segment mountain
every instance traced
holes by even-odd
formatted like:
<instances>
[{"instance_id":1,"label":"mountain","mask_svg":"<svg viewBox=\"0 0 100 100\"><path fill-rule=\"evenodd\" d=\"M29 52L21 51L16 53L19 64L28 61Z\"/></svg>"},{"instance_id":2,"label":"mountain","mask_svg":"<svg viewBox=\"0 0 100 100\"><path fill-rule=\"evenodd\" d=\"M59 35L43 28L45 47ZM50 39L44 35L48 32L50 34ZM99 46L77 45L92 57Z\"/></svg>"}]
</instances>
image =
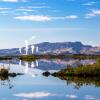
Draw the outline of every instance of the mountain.
<instances>
[{"instance_id":1,"label":"mountain","mask_svg":"<svg viewBox=\"0 0 100 100\"><path fill-rule=\"evenodd\" d=\"M84 45L80 42L61 42L53 43L45 42L43 43L38 44L35 46L37 46L41 49L38 49L42 52L40 53L53 53L57 54L64 53L70 53L74 54L81 53L79 52L85 48L88 49L92 47L93 46L85 45Z\"/></svg>"},{"instance_id":2,"label":"mountain","mask_svg":"<svg viewBox=\"0 0 100 100\"><path fill-rule=\"evenodd\" d=\"M1 49L0 52L0 56L1 56L14 55L19 55L19 49L17 48L14 48L10 49Z\"/></svg>"},{"instance_id":3,"label":"mountain","mask_svg":"<svg viewBox=\"0 0 100 100\"><path fill-rule=\"evenodd\" d=\"M38 51L37 53L35 49L34 54L100 54L100 47L93 47L90 45L85 45L80 42L60 42L54 43L46 42L42 42L44 43L35 44L36 48L37 46L39 50ZM1 49L0 52L0 56L11 55L18 55L20 54L19 49L19 48L13 48L11 49ZM32 54L31 47L31 45L29 45L29 48L28 53L31 54ZM25 54L25 47L20 48L23 50L22 51L22 53Z\"/></svg>"}]
</instances>

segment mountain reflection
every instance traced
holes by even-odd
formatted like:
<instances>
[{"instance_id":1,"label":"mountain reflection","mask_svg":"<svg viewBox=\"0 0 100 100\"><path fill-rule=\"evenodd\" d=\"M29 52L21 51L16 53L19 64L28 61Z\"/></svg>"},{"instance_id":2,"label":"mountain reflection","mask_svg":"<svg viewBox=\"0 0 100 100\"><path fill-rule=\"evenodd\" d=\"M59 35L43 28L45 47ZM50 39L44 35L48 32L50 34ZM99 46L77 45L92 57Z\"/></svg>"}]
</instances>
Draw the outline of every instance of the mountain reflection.
<instances>
[{"instance_id":1,"label":"mountain reflection","mask_svg":"<svg viewBox=\"0 0 100 100\"><path fill-rule=\"evenodd\" d=\"M12 60L4 61L0 61L0 63L5 64L9 64L7 65L11 64L18 65L21 67L23 66L26 68L24 69L32 68L36 68L42 70L56 70L65 69L67 65L72 65L70 66L74 67L81 64L82 65L88 64L92 64L95 63L95 60L86 59L86 60L71 59L62 59L64 60L60 59L42 59L38 60L29 62L27 62L19 60ZM26 72L27 74L27 71Z\"/></svg>"},{"instance_id":2,"label":"mountain reflection","mask_svg":"<svg viewBox=\"0 0 100 100\"><path fill-rule=\"evenodd\" d=\"M95 63L95 60L87 60L89 59L85 60L81 60L69 59L65 60L57 59L39 59L41 60L37 60L33 62L27 62L19 61L19 65L23 65L27 67L25 68L29 67L27 68L35 68L43 70L56 70L65 69L67 65L72 65L70 66L74 67L81 64L85 65L86 64L91 64Z\"/></svg>"},{"instance_id":3,"label":"mountain reflection","mask_svg":"<svg viewBox=\"0 0 100 100\"><path fill-rule=\"evenodd\" d=\"M74 76L76 77L72 76L68 76L70 77L66 76L64 77L59 77L59 79L67 81L66 82L67 86L72 84L73 85L75 89L79 89L84 86L88 86L93 85L96 87L100 87L100 77L80 77Z\"/></svg>"}]
</instances>

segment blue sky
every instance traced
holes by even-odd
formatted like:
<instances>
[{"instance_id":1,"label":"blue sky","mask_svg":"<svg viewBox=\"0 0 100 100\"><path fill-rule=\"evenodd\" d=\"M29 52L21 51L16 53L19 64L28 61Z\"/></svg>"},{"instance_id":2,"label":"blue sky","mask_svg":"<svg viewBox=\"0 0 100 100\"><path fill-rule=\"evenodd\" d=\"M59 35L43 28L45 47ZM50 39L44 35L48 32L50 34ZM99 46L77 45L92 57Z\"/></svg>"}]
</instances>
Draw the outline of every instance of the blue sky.
<instances>
[{"instance_id":1,"label":"blue sky","mask_svg":"<svg viewBox=\"0 0 100 100\"><path fill-rule=\"evenodd\" d=\"M0 49L2 48L6 48L19 47L23 46L25 40L30 40L32 36L35 36L37 38L33 41L30 41L30 43L36 42L34 43L47 41L50 42L56 42L75 41L80 41L84 43L85 44L96 45L100 45L100 1L98 0L0 0Z\"/></svg>"}]
</instances>

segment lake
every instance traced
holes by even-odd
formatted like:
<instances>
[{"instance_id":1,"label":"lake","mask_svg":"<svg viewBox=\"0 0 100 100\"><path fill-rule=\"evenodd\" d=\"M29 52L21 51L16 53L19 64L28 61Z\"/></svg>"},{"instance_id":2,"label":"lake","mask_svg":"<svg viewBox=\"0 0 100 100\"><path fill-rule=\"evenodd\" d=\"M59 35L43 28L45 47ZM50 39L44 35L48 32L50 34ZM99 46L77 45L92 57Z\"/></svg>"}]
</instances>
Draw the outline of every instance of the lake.
<instances>
[{"instance_id":1,"label":"lake","mask_svg":"<svg viewBox=\"0 0 100 100\"><path fill-rule=\"evenodd\" d=\"M49 60L45 59L41 59L33 62L25 62L20 60L4 61L0 61L0 66L2 66L10 69L10 72L23 73L23 75L21 75L14 77L10 77L6 79L0 77L0 100L100 100L100 80L98 78L86 79L81 79L75 78L73 79L69 78L66 80L62 80L56 77L50 76L43 76L42 73L46 71L54 72L59 70L62 69L66 68L67 65L72 65L70 66L74 67L79 64L91 64L95 63L95 60L81 60L67 59L63 60L57 59L53 59Z\"/></svg>"}]
</instances>

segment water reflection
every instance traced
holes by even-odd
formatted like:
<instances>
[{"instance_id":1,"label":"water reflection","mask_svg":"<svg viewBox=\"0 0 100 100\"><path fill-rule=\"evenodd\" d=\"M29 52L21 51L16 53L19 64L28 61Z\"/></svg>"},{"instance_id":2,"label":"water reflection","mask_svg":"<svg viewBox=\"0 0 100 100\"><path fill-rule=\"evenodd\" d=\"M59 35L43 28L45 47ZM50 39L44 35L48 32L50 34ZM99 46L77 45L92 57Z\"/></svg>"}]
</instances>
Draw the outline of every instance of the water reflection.
<instances>
[{"instance_id":1,"label":"water reflection","mask_svg":"<svg viewBox=\"0 0 100 100\"><path fill-rule=\"evenodd\" d=\"M14 94L14 96L26 98L37 98L35 99L39 98L37 99L42 98L52 96L56 96L58 94L54 94L47 92L42 92L44 91L40 92L35 92L31 93L33 92L29 93L22 93Z\"/></svg>"},{"instance_id":2,"label":"water reflection","mask_svg":"<svg viewBox=\"0 0 100 100\"><path fill-rule=\"evenodd\" d=\"M66 59L68 60L54 59L49 60L43 59L33 62L24 62L25 70L25 74L28 74L32 76L33 77L37 76L37 74L36 74L29 69L35 70L34 69L34 68L39 69L41 69L47 71L54 70L58 70L66 68L67 65L72 65L70 66L74 67L81 64L85 65L88 64L94 64L95 62L95 60L90 60L88 59L84 60L80 60L68 59L70 60ZM89 77L82 77L84 78L80 77L82 78L78 77L60 77L61 80L66 80L67 85L72 84L74 84L74 86L77 90L78 89L83 86L86 85L95 85L96 87L100 87L100 77L91 77L93 78Z\"/></svg>"},{"instance_id":3,"label":"water reflection","mask_svg":"<svg viewBox=\"0 0 100 100\"><path fill-rule=\"evenodd\" d=\"M100 87L100 77L80 77L82 78L78 77L69 77L63 78L65 77L61 78L60 76L60 79L65 80L67 84L68 85L72 84L73 85L75 89L80 89L82 87L88 85L86 86L95 85L95 87Z\"/></svg>"},{"instance_id":4,"label":"water reflection","mask_svg":"<svg viewBox=\"0 0 100 100\"><path fill-rule=\"evenodd\" d=\"M76 76L68 76L60 75L56 76L48 71L44 72L41 74L46 77L52 76L56 78L60 78L58 79L65 81L67 86L72 85L73 85L75 89L79 89L84 86L88 86L93 85L96 87L100 87L100 77L99 76L93 77L87 77L89 76L85 77L87 76L82 77Z\"/></svg>"},{"instance_id":5,"label":"water reflection","mask_svg":"<svg viewBox=\"0 0 100 100\"><path fill-rule=\"evenodd\" d=\"M8 86L10 90L13 86L11 82L11 78L14 78L18 76L19 75L24 75L20 73L10 72L10 65L11 67L10 63L5 64L7 65L3 64L1 64L0 67L0 81L1 85Z\"/></svg>"},{"instance_id":6,"label":"water reflection","mask_svg":"<svg viewBox=\"0 0 100 100\"><path fill-rule=\"evenodd\" d=\"M30 68L35 68L47 71L48 70L56 70L65 69L67 65L72 65L70 66L74 67L81 64L85 65L86 64L91 64L95 63L95 60L87 60L89 59L85 60L78 60L70 59L68 60L54 59L49 60L43 59L39 60L34 61L36 62L28 62L28 65L27 66ZM26 62L21 63L24 65L25 65L24 63Z\"/></svg>"},{"instance_id":7,"label":"water reflection","mask_svg":"<svg viewBox=\"0 0 100 100\"><path fill-rule=\"evenodd\" d=\"M12 89L13 87L13 86L10 79L11 78L0 76L0 81L1 85L6 86L8 86L9 89Z\"/></svg>"},{"instance_id":8,"label":"water reflection","mask_svg":"<svg viewBox=\"0 0 100 100\"><path fill-rule=\"evenodd\" d=\"M33 70L34 67L38 67L38 61L32 62L24 62L20 60L19 63L20 68L23 64L25 68L24 69L23 73L31 75L33 77L37 76L38 75L34 73Z\"/></svg>"},{"instance_id":9,"label":"water reflection","mask_svg":"<svg viewBox=\"0 0 100 100\"><path fill-rule=\"evenodd\" d=\"M14 78L17 77L17 74L13 76L5 75L0 75L0 84L4 86L8 86L9 89L12 89L14 85L13 85L11 81L13 77ZM20 75L21 75L21 74L20 73Z\"/></svg>"},{"instance_id":10,"label":"water reflection","mask_svg":"<svg viewBox=\"0 0 100 100\"><path fill-rule=\"evenodd\" d=\"M37 75L31 71L28 65L28 62L25 62L25 74L28 74L32 76L33 77L35 77ZM31 65L32 68L35 67L34 62L32 62Z\"/></svg>"},{"instance_id":11,"label":"water reflection","mask_svg":"<svg viewBox=\"0 0 100 100\"><path fill-rule=\"evenodd\" d=\"M28 71L31 67L33 69L36 68L34 69L46 70L44 71L51 70L57 70L64 69L68 66L66 65L72 65L70 66L74 67L81 64L81 65L92 64L96 62L95 60L91 60L87 59L85 60L71 59L62 59L64 60L58 59L42 59L30 62L27 62L23 61L16 59L18 60L12 60L4 61L0 61L1 64L7 64L5 65L9 64L8 65L10 64L19 65L21 68L23 65L25 70L24 73L28 73Z\"/></svg>"},{"instance_id":12,"label":"water reflection","mask_svg":"<svg viewBox=\"0 0 100 100\"><path fill-rule=\"evenodd\" d=\"M19 60L4 61L0 61L1 64L0 65L8 66L10 67L10 71L13 72L19 73L23 73L25 74L20 77L17 77L19 76L13 78L9 77L0 77L0 90L4 92L0 92L0 100L2 100L2 98L6 98L6 100L37 100L35 99L42 100L67 100L65 99L72 100L72 99L79 100L86 100L97 99L99 100L100 96L99 97L100 89L100 78L94 77L96 78L90 78L84 77L86 78L71 77L59 78L51 76L47 77L43 76L42 73L46 71L51 71L49 72L55 71L66 68L66 66L70 64L73 67L77 66L79 64L91 64L95 63L95 60L84 60L66 59L63 60L59 59L53 59L49 60L45 59L43 59L39 60L30 62L27 62ZM8 91L8 87L13 89ZM3 87L3 88L1 87L2 85ZM8 86L7 87L7 88L4 87Z\"/></svg>"}]
</instances>

